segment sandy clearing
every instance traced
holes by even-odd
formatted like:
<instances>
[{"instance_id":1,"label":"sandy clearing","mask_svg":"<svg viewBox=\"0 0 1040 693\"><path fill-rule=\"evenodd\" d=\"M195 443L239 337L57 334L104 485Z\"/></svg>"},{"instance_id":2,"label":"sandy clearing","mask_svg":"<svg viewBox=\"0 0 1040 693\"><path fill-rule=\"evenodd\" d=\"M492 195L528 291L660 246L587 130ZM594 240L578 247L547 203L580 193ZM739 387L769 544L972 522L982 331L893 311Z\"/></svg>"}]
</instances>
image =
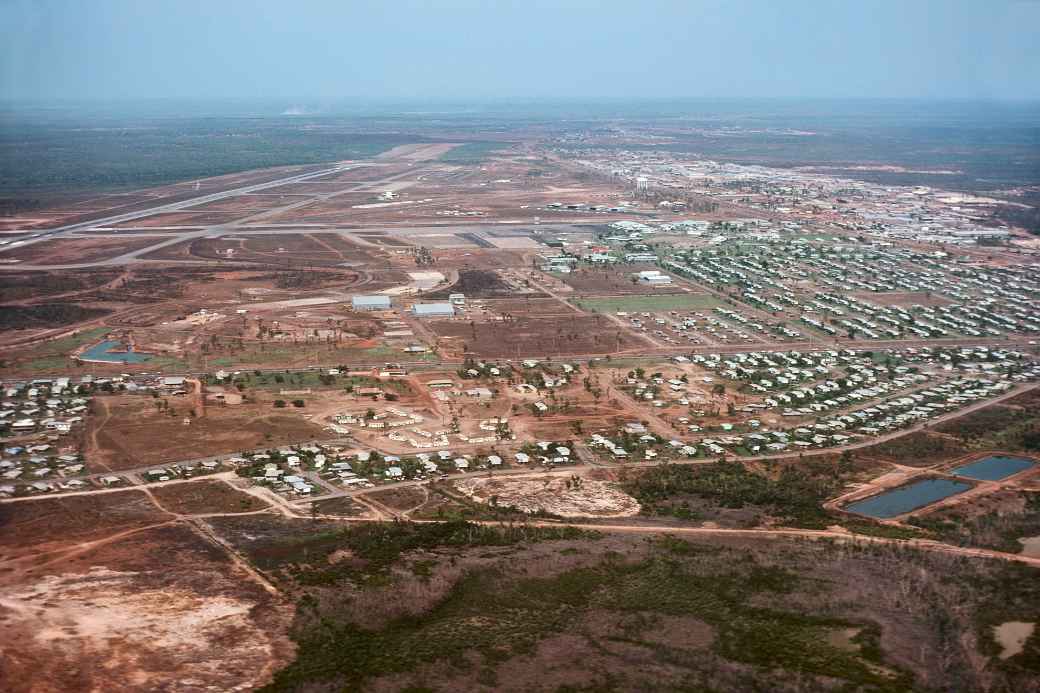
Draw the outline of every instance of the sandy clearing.
<instances>
[{"instance_id":1,"label":"sandy clearing","mask_svg":"<svg viewBox=\"0 0 1040 693\"><path fill-rule=\"evenodd\" d=\"M572 478L551 477L539 479L500 479L470 478L456 483L456 489L479 502L489 504L493 498L498 506L511 507L526 513L546 512L563 517L626 517L638 514L640 507L635 499L620 491L607 482L577 477Z\"/></svg>"},{"instance_id":2,"label":"sandy clearing","mask_svg":"<svg viewBox=\"0 0 1040 693\"><path fill-rule=\"evenodd\" d=\"M32 655L30 665L39 681L48 681L68 661L93 662L88 675L93 690L152 690L170 685L170 672L175 670L182 689L249 690L262 683L275 650L273 642L250 617L256 603L243 597L224 594L201 595L190 589L164 583L160 576L134 572L121 572L94 565L88 573L52 575L0 597L5 640L18 638L21 650Z\"/></svg>"}]
</instances>

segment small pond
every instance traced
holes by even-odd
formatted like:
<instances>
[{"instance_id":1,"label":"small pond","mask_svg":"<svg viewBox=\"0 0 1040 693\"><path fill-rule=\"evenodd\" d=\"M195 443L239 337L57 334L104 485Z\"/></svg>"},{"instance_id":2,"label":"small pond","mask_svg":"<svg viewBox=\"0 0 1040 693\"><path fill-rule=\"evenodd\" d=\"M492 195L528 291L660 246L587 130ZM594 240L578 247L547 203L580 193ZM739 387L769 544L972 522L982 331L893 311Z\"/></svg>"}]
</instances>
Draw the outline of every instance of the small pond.
<instances>
[{"instance_id":1,"label":"small pond","mask_svg":"<svg viewBox=\"0 0 1040 693\"><path fill-rule=\"evenodd\" d=\"M990 456L969 464L959 466L951 471L954 475L977 480L993 481L1003 479L1033 467L1035 463L1031 460L1022 458L1001 456Z\"/></svg>"},{"instance_id":2,"label":"small pond","mask_svg":"<svg viewBox=\"0 0 1040 693\"><path fill-rule=\"evenodd\" d=\"M107 340L101 342L80 354L79 359L86 361L99 361L117 363L140 363L151 359L151 354L123 350L122 342Z\"/></svg>"},{"instance_id":3,"label":"small pond","mask_svg":"<svg viewBox=\"0 0 1040 693\"><path fill-rule=\"evenodd\" d=\"M938 501L965 491L972 487L968 484L947 479L926 479L855 502L845 507L846 511L881 519L891 518L931 504Z\"/></svg>"}]
</instances>

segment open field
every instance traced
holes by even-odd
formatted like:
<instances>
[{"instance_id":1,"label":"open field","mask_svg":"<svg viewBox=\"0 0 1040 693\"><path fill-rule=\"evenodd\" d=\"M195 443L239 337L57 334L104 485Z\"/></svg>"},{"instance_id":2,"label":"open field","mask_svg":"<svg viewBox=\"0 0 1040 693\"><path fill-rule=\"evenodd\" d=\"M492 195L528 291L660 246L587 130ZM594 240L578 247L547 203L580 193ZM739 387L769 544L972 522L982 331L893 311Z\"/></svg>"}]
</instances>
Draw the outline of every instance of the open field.
<instances>
[{"instance_id":1,"label":"open field","mask_svg":"<svg viewBox=\"0 0 1040 693\"><path fill-rule=\"evenodd\" d=\"M496 507L512 508L528 514L545 514L563 517L623 517L638 514L639 506L635 500L603 481L575 476L571 478L556 478L521 480L470 479L457 483L456 488L467 496L479 502Z\"/></svg>"},{"instance_id":2,"label":"open field","mask_svg":"<svg viewBox=\"0 0 1040 693\"><path fill-rule=\"evenodd\" d=\"M106 260L127 253L146 248L160 240L153 237L124 236L116 238L64 238L40 241L6 250L0 253L0 257L15 259L19 261L34 264L53 265L94 262Z\"/></svg>"},{"instance_id":3,"label":"open field","mask_svg":"<svg viewBox=\"0 0 1040 693\"><path fill-rule=\"evenodd\" d=\"M46 499L40 502L0 506L0 543L5 560L17 558L30 563L46 563L46 554L53 551L68 550L119 532L138 531L169 519L167 514L154 506L145 494L138 489L104 495Z\"/></svg>"},{"instance_id":4,"label":"open field","mask_svg":"<svg viewBox=\"0 0 1040 693\"><path fill-rule=\"evenodd\" d=\"M541 298L528 298L519 299L490 299L484 303L498 315L558 316L569 317L576 313L569 305L555 299Z\"/></svg>"},{"instance_id":5,"label":"open field","mask_svg":"<svg viewBox=\"0 0 1040 693\"><path fill-rule=\"evenodd\" d=\"M271 407L270 400L235 406L206 406L204 414L199 415L199 406L188 396L155 399L141 396L122 396L97 399L98 411L93 414L87 434L88 446L86 456L88 463L98 471L120 470L167 463L179 460L226 454L268 445L275 447L287 442L325 438L329 435L320 427L293 413L284 413Z\"/></svg>"},{"instance_id":6,"label":"open field","mask_svg":"<svg viewBox=\"0 0 1040 693\"><path fill-rule=\"evenodd\" d=\"M227 690L247 682L262 683L270 670L290 658L293 646L285 640L286 614L272 595L247 578L225 554L187 526L163 524L171 517L157 510L142 492L131 491L90 498L56 500L1 508L0 540L6 565L0 575L3 592L0 603L4 634L3 657L6 690L149 689L166 686L172 678ZM36 539L32 546L20 546L27 536Z\"/></svg>"},{"instance_id":7,"label":"open field","mask_svg":"<svg viewBox=\"0 0 1040 693\"><path fill-rule=\"evenodd\" d=\"M180 514L250 513L269 506L255 496L237 491L225 483L218 481L201 481L196 483L161 486L150 491L156 502L164 509L172 513Z\"/></svg>"},{"instance_id":8,"label":"open field","mask_svg":"<svg viewBox=\"0 0 1040 693\"><path fill-rule=\"evenodd\" d=\"M505 323L469 323L458 320L430 321L429 327L441 340L442 346L450 353L467 351L483 357L512 358L525 354L535 354L542 357L582 354L599 354L620 352L642 346L642 342L599 316L575 315L564 318L536 317L517 317Z\"/></svg>"}]
</instances>

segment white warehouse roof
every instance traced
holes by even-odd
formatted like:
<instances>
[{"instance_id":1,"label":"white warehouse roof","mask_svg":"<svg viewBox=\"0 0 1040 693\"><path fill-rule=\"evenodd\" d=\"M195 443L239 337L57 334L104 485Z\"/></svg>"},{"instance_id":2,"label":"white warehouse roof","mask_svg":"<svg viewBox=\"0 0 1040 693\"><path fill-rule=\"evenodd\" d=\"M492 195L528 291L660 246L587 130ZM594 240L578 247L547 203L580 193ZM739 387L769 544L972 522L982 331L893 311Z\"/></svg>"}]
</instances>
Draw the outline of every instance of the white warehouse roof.
<instances>
[{"instance_id":1,"label":"white warehouse roof","mask_svg":"<svg viewBox=\"0 0 1040 693\"><path fill-rule=\"evenodd\" d=\"M436 303L418 303L414 304L412 310L415 315L421 317L446 316L454 316L455 312L454 306L450 303L445 303L440 302Z\"/></svg>"},{"instance_id":2,"label":"white warehouse roof","mask_svg":"<svg viewBox=\"0 0 1040 693\"><path fill-rule=\"evenodd\" d=\"M352 297L352 307L356 309L389 309L391 305L390 297L383 295L356 295Z\"/></svg>"}]
</instances>

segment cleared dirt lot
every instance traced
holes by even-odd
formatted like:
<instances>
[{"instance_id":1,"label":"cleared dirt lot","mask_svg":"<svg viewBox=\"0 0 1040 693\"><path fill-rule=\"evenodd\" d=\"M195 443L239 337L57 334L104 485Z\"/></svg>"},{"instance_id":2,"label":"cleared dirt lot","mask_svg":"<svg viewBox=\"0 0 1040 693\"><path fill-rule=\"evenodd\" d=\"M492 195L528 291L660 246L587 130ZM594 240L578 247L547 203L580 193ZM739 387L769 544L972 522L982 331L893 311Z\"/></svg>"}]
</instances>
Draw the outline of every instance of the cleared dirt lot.
<instances>
[{"instance_id":1,"label":"cleared dirt lot","mask_svg":"<svg viewBox=\"0 0 1040 693\"><path fill-rule=\"evenodd\" d=\"M88 420L86 459L89 465L96 470L118 470L234 452L269 445L273 447L286 443L327 438L329 434L320 426L292 413L279 413L268 404L247 404L234 407L208 407L204 416L192 416L193 406L186 396L168 398L169 408L160 408L159 401L149 397L129 395L94 399L95 409Z\"/></svg>"},{"instance_id":2,"label":"cleared dirt lot","mask_svg":"<svg viewBox=\"0 0 1040 693\"><path fill-rule=\"evenodd\" d=\"M502 315L554 316L569 317L575 315L575 311L567 305L556 299L546 298L525 298L523 299L496 299L487 301L486 306L495 312Z\"/></svg>"},{"instance_id":3,"label":"cleared dirt lot","mask_svg":"<svg viewBox=\"0 0 1040 693\"><path fill-rule=\"evenodd\" d=\"M18 559L30 558L30 564L46 565L46 555L55 551L71 548L121 532L133 531L170 520L169 515L159 510L139 489L87 496L55 497L31 502L0 504L0 558L5 564L0 570L0 582L15 572L11 565ZM20 561L19 567L26 570L27 564Z\"/></svg>"},{"instance_id":4,"label":"cleared dirt lot","mask_svg":"<svg viewBox=\"0 0 1040 693\"><path fill-rule=\"evenodd\" d=\"M441 340L443 348L461 353L463 345L472 353L486 357L515 358L519 355L528 356L544 356L613 353L646 346L642 342L621 329L614 323L600 316L580 315L576 313L565 317L518 317L508 321L492 323L479 323L460 320L429 321L429 328L439 336L451 340Z\"/></svg>"},{"instance_id":5,"label":"cleared dirt lot","mask_svg":"<svg viewBox=\"0 0 1040 693\"><path fill-rule=\"evenodd\" d=\"M544 512L564 517L624 517L636 515L640 510L639 502L604 481L576 477L552 477L525 479L489 479L471 478L458 482L455 486L459 491L479 502L504 507L511 507L526 513Z\"/></svg>"},{"instance_id":6,"label":"cleared dirt lot","mask_svg":"<svg viewBox=\"0 0 1040 693\"><path fill-rule=\"evenodd\" d=\"M178 690L231 690L260 686L274 670L290 658L294 649L285 636L291 611L188 524L162 524L170 517L160 511L138 490L88 497L38 500L0 507L0 546L5 564L0 576L0 667L5 691L57 692L75 690L170 690L174 680Z\"/></svg>"},{"instance_id":7,"label":"cleared dirt lot","mask_svg":"<svg viewBox=\"0 0 1040 693\"><path fill-rule=\"evenodd\" d=\"M237 490L221 480L209 480L155 487L150 491L161 507L173 513L188 514L228 513L251 512L264 509L268 505L254 496Z\"/></svg>"}]
</instances>

